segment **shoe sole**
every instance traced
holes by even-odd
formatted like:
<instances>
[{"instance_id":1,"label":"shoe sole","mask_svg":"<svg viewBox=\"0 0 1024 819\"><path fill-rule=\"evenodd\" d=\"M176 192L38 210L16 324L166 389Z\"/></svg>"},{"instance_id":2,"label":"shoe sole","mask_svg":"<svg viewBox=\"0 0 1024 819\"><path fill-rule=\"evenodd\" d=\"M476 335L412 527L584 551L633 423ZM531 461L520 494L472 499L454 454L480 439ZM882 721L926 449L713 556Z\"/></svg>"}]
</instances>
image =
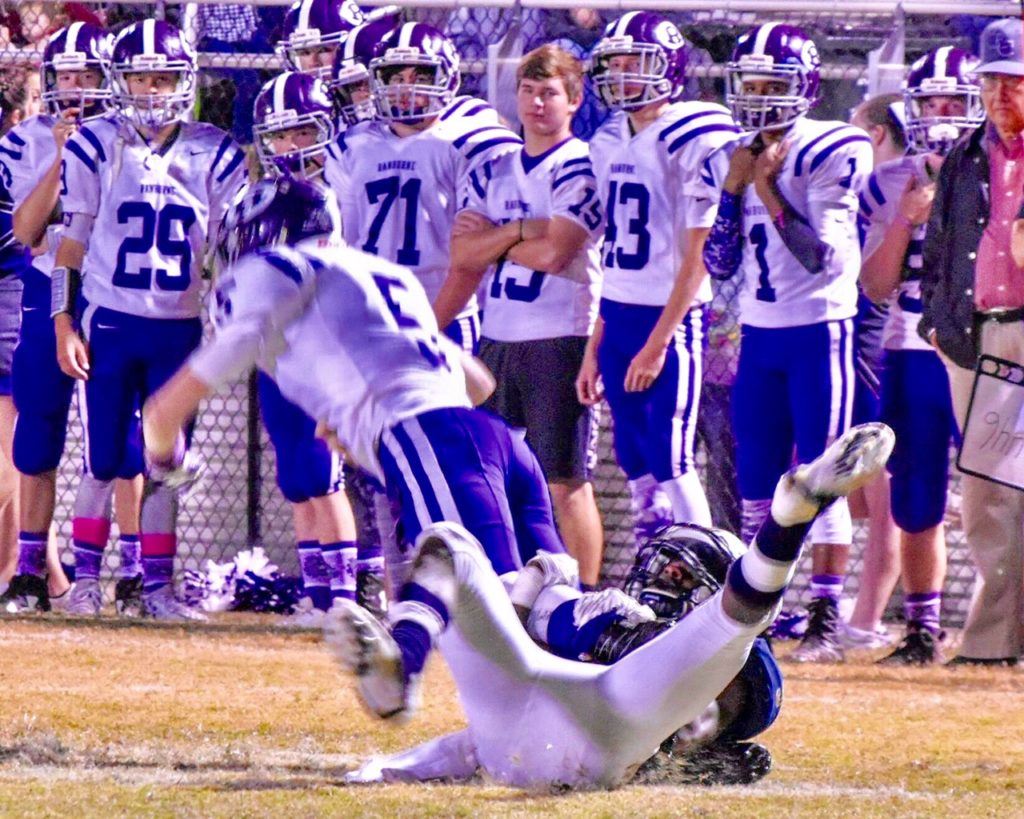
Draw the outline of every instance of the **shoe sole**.
<instances>
[{"instance_id":1,"label":"shoe sole","mask_svg":"<svg viewBox=\"0 0 1024 819\"><path fill-rule=\"evenodd\" d=\"M827 500L848 495L870 482L884 467L890 456L896 439L891 428L881 423L870 423L856 426L845 433L825 453L836 448L839 452L828 459L833 463L827 475L831 480L830 485L818 487L809 484L807 480L814 475L797 476L796 480L800 482L807 494L818 499Z\"/></svg>"}]
</instances>

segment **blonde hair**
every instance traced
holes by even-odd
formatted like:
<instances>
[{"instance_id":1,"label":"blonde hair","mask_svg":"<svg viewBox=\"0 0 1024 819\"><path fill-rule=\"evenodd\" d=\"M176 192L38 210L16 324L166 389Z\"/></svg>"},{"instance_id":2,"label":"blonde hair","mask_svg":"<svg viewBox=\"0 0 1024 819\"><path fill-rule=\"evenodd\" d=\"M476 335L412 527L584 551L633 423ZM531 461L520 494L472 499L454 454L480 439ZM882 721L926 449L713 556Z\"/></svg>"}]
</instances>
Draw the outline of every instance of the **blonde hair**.
<instances>
[{"instance_id":1,"label":"blonde hair","mask_svg":"<svg viewBox=\"0 0 1024 819\"><path fill-rule=\"evenodd\" d=\"M546 44L535 49L524 56L519 64L516 74L517 86L524 79L536 80L561 79L569 100L575 102L581 100L583 88L582 64L568 52L552 44Z\"/></svg>"}]
</instances>

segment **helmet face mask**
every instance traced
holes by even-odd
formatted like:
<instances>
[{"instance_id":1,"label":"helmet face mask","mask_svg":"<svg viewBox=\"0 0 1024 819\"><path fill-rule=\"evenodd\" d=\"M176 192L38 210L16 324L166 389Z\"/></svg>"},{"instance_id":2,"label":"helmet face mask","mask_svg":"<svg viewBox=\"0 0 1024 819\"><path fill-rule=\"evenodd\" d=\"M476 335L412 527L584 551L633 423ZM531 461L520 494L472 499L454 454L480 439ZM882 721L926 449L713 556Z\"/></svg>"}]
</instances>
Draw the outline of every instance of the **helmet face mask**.
<instances>
[{"instance_id":1,"label":"helmet face mask","mask_svg":"<svg viewBox=\"0 0 1024 819\"><path fill-rule=\"evenodd\" d=\"M77 112L76 121L81 122L105 115L111 109L111 94L107 74L110 46L109 35L97 27L80 23L76 23L51 35L44 50L41 68L41 99L49 115L60 119L73 108ZM88 75L95 77L95 83L88 84L83 82Z\"/></svg>"},{"instance_id":2,"label":"helmet face mask","mask_svg":"<svg viewBox=\"0 0 1024 819\"><path fill-rule=\"evenodd\" d=\"M194 53L185 45L177 29L163 21L147 20L127 27L118 36L114 43L109 75L113 102L122 115L138 127L149 129L158 129L189 116L195 103L196 85L196 62ZM167 75L173 87L168 91L154 91L151 86L160 84L159 75Z\"/></svg>"},{"instance_id":3,"label":"helmet face mask","mask_svg":"<svg viewBox=\"0 0 1024 819\"><path fill-rule=\"evenodd\" d=\"M438 116L452 100L460 85L459 59L451 42L437 29L422 23L408 23L392 31L378 47L377 55L369 64L371 91L378 116L387 121L410 125ZM413 69L415 76L412 81L393 81L409 69Z\"/></svg>"},{"instance_id":4,"label":"helmet face mask","mask_svg":"<svg viewBox=\"0 0 1024 819\"><path fill-rule=\"evenodd\" d=\"M673 620L681 618L703 603L718 591L724 581L729 565L746 550L739 540L729 532L687 524L676 524L662 529L649 541L639 549L625 585L625 592L641 603L650 606L659 618Z\"/></svg>"},{"instance_id":5,"label":"helmet face mask","mask_svg":"<svg viewBox=\"0 0 1024 819\"><path fill-rule=\"evenodd\" d=\"M331 106L326 90L319 80L305 74L288 72L268 82L260 92L254 106L254 140L260 162L265 172L272 176L290 175L306 178L319 177L323 172L324 154L336 135Z\"/></svg>"},{"instance_id":6,"label":"helmet face mask","mask_svg":"<svg viewBox=\"0 0 1024 819\"><path fill-rule=\"evenodd\" d=\"M746 131L766 131L786 129L816 105L820 97L820 63L816 47L803 31L793 26L772 23L760 27L739 38L731 60L727 65L726 102L738 124Z\"/></svg>"},{"instance_id":7,"label":"helmet face mask","mask_svg":"<svg viewBox=\"0 0 1024 819\"><path fill-rule=\"evenodd\" d=\"M655 102L673 99L681 93L685 75L686 41L675 25L657 15L645 12L631 12L609 25L604 36L595 46L591 55L592 67L590 75L598 94L607 106L620 110L633 111Z\"/></svg>"},{"instance_id":8,"label":"helmet face mask","mask_svg":"<svg viewBox=\"0 0 1024 819\"><path fill-rule=\"evenodd\" d=\"M384 15L364 23L345 33L336 52L328 87L340 126L350 126L375 118L377 111L371 88L370 63L374 57L377 45L391 33L398 23L397 15Z\"/></svg>"},{"instance_id":9,"label":"helmet face mask","mask_svg":"<svg viewBox=\"0 0 1024 819\"><path fill-rule=\"evenodd\" d=\"M298 0L286 13L283 36L276 49L278 54L290 70L310 74L326 82L330 79L332 66L336 52L347 32L364 21L363 13L352 0Z\"/></svg>"},{"instance_id":10,"label":"helmet face mask","mask_svg":"<svg viewBox=\"0 0 1024 819\"><path fill-rule=\"evenodd\" d=\"M910 68L904 90L907 138L913 152L945 155L962 134L981 125L985 117L979 85L972 72L978 66L978 59L963 50L946 46L928 53L913 64Z\"/></svg>"}]
</instances>

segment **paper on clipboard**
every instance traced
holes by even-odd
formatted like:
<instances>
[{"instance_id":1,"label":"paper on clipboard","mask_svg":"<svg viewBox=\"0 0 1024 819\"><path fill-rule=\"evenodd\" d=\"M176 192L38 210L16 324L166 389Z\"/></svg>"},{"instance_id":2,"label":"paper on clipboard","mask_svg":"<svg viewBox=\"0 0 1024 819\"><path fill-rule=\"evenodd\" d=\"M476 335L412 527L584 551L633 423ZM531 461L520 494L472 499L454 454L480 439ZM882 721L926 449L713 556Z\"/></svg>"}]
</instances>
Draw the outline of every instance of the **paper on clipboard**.
<instances>
[{"instance_id":1,"label":"paper on clipboard","mask_svg":"<svg viewBox=\"0 0 1024 819\"><path fill-rule=\"evenodd\" d=\"M1008 486L1024 490L1024 364L984 355L979 358L962 440L957 459L957 466L962 472Z\"/></svg>"}]
</instances>

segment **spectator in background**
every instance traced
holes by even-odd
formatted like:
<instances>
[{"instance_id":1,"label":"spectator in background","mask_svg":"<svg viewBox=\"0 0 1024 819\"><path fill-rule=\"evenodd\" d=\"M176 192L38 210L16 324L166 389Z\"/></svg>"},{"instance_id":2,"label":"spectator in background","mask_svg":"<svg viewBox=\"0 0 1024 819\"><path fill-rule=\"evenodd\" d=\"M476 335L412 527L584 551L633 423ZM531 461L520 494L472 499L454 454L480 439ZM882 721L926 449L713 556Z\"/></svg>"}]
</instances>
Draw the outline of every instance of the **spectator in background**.
<instances>
[{"instance_id":1,"label":"spectator in background","mask_svg":"<svg viewBox=\"0 0 1024 819\"><path fill-rule=\"evenodd\" d=\"M608 21L596 10L582 7L574 9L560 9L546 12L546 39L584 62L588 60L593 47L602 36ZM609 110L599 99L588 76L585 83L583 100L573 122L573 135L582 139L589 139L608 116Z\"/></svg>"},{"instance_id":2,"label":"spectator in background","mask_svg":"<svg viewBox=\"0 0 1024 819\"><path fill-rule=\"evenodd\" d=\"M852 518L868 520L868 538L865 546L856 603L842 634L843 644L849 648L876 648L888 645L890 641L881 619L900 574L899 544L897 531L891 515L889 477L883 470L876 478L849 498ZM880 420L880 390L883 362L883 330L889 311L884 299L877 305L861 292L858 299L858 311L855 320L855 344L854 361L855 375L853 424ZM902 96L894 93L877 95L865 101L854 110L849 122L867 133L872 143L874 167L903 156L907 149ZM862 210L859 217L859 238L864 241L867 215Z\"/></svg>"},{"instance_id":3,"label":"spectator in background","mask_svg":"<svg viewBox=\"0 0 1024 819\"><path fill-rule=\"evenodd\" d=\"M1014 18L992 22L981 37L981 95L987 121L955 146L948 155L939 174L923 249L922 312L919 334L938 349L949 375L955 413L962 431L980 353L1024 363L1024 265L1011 252L1011 231L1024 203L1024 57L1021 20ZM962 477L962 515L967 543L977 569L976 582L959 655L950 665L1016 665L1024 645L1021 617L1024 588L1024 493L965 473Z\"/></svg>"}]
</instances>

